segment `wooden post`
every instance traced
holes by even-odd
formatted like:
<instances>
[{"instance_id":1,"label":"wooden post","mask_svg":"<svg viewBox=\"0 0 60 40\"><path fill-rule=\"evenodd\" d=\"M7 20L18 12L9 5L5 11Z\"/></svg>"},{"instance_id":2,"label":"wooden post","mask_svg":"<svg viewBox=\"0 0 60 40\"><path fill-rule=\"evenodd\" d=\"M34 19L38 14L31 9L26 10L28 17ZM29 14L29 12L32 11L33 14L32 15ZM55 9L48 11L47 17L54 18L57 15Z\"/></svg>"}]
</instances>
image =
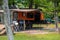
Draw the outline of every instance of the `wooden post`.
<instances>
[{"instance_id":1,"label":"wooden post","mask_svg":"<svg viewBox=\"0 0 60 40\"><path fill-rule=\"evenodd\" d=\"M13 20L13 11L10 10L10 17L11 15L10 19L12 19L10 21L12 24Z\"/></svg>"},{"instance_id":2,"label":"wooden post","mask_svg":"<svg viewBox=\"0 0 60 40\"><path fill-rule=\"evenodd\" d=\"M25 23L25 19L24 21L24 31L26 26Z\"/></svg>"},{"instance_id":3,"label":"wooden post","mask_svg":"<svg viewBox=\"0 0 60 40\"><path fill-rule=\"evenodd\" d=\"M4 20L6 31L7 32L8 40L14 40L12 31L10 23L10 13L8 5L8 0L3 0L3 4L4 14Z\"/></svg>"}]
</instances>

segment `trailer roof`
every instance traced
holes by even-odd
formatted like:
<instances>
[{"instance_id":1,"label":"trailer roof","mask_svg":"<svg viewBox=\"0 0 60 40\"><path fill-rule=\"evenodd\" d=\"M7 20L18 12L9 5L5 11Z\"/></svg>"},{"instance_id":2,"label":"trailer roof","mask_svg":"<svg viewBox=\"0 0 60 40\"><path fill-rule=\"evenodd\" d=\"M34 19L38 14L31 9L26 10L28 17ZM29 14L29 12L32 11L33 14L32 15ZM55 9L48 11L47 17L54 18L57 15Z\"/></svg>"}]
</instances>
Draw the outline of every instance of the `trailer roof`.
<instances>
[{"instance_id":1,"label":"trailer roof","mask_svg":"<svg viewBox=\"0 0 60 40\"><path fill-rule=\"evenodd\" d=\"M11 9L11 11L13 11L24 12L36 11L38 10L36 9Z\"/></svg>"},{"instance_id":2,"label":"trailer roof","mask_svg":"<svg viewBox=\"0 0 60 40\"><path fill-rule=\"evenodd\" d=\"M10 11L15 11L22 12L26 12L37 11L37 9L10 9ZM0 13L4 12L4 10L0 10Z\"/></svg>"}]
</instances>

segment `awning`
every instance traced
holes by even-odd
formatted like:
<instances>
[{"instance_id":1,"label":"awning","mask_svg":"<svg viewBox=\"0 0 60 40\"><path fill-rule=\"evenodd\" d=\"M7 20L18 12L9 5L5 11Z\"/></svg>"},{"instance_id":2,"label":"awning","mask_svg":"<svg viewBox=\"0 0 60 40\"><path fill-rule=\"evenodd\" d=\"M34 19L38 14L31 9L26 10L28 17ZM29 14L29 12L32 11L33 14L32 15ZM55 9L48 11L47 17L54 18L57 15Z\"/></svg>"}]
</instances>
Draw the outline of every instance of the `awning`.
<instances>
[{"instance_id":1,"label":"awning","mask_svg":"<svg viewBox=\"0 0 60 40\"><path fill-rule=\"evenodd\" d=\"M37 11L37 9L10 9L10 11L14 11L21 12L26 12ZM2 10L0 10L0 13L5 12Z\"/></svg>"},{"instance_id":2,"label":"awning","mask_svg":"<svg viewBox=\"0 0 60 40\"><path fill-rule=\"evenodd\" d=\"M37 9L9 9L12 11L24 12L26 12L37 11Z\"/></svg>"}]
</instances>

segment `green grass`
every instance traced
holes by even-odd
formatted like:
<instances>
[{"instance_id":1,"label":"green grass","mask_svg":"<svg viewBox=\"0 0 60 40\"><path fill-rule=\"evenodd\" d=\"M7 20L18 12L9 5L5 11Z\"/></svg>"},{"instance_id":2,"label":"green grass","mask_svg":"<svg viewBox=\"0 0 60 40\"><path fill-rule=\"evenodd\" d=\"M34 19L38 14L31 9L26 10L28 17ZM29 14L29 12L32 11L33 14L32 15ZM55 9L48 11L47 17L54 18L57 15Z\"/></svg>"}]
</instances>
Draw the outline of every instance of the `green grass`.
<instances>
[{"instance_id":1,"label":"green grass","mask_svg":"<svg viewBox=\"0 0 60 40\"><path fill-rule=\"evenodd\" d=\"M14 37L15 40L60 40L60 34L55 34L57 33L51 34L53 33L45 34L27 34L17 33L19 34L15 34ZM5 36L0 36L0 40L7 40L7 37Z\"/></svg>"},{"instance_id":2,"label":"green grass","mask_svg":"<svg viewBox=\"0 0 60 40\"><path fill-rule=\"evenodd\" d=\"M56 25L54 24L33 24L33 27L41 27L48 28L46 27L51 28L55 28ZM58 23L58 27L60 27L60 23Z\"/></svg>"}]
</instances>

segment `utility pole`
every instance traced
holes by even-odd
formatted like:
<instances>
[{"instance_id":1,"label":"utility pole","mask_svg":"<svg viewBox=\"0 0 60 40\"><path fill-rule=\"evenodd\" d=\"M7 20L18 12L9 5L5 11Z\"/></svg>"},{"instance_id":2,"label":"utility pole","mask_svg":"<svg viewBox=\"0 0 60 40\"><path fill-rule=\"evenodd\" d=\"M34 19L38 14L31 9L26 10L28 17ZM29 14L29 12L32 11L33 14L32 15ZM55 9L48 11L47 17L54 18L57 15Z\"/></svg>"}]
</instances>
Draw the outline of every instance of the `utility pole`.
<instances>
[{"instance_id":1,"label":"utility pole","mask_svg":"<svg viewBox=\"0 0 60 40\"><path fill-rule=\"evenodd\" d=\"M4 19L5 27L8 38L8 40L14 40L12 31L10 23L10 11L8 5L8 0L3 0L3 5L4 15Z\"/></svg>"}]
</instances>

